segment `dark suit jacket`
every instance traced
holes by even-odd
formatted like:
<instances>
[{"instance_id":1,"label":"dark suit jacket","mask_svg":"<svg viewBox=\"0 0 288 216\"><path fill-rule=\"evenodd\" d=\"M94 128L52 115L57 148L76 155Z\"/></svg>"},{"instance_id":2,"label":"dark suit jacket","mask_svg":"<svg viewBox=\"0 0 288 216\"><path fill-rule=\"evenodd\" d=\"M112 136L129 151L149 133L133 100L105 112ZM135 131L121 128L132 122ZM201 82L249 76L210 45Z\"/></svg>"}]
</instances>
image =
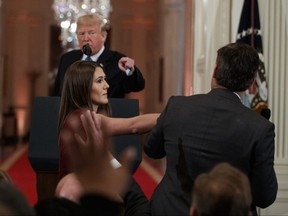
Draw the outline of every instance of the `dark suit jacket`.
<instances>
[{"instance_id":1,"label":"dark suit jacket","mask_svg":"<svg viewBox=\"0 0 288 216\"><path fill-rule=\"evenodd\" d=\"M139 69L135 65L135 70L132 76L128 76L120 70L118 66L118 62L120 58L125 56L124 54L114 51L112 51L107 48L105 48L103 52L99 57L97 62L101 63L104 67L106 74L107 81L110 86L108 90L108 97L113 98L124 98L125 94L132 92L137 92L143 90L145 86L145 81ZM60 96L64 78L65 73L68 67L77 60L81 60L83 55L82 51L80 50L73 50L62 55L60 61L57 75L55 80L54 93L55 96Z\"/></svg>"},{"instance_id":2,"label":"dark suit jacket","mask_svg":"<svg viewBox=\"0 0 288 216\"><path fill-rule=\"evenodd\" d=\"M151 199L151 205L152 215L188 215L191 202L191 192L194 180L200 173L209 171L216 163L223 162L228 162L237 167L248 175L251 183L254 211L255 205L264 208L273 203L276 197L278 186L274 168L274 125L259 114L245 107L234 93L228 90L219 88L211 91L207 94L196 95L188 97L183 96L171 97L165 109L159 118L156 126L152 130L147 138L144 148L145 153L150 157L155 159L167 157L167 167L164 177L155 191Z\"/></svg>"},{"instance_id":3,"label":"dark suit jacket","mask_svg":"<svg viewBox=\"0 0 288 216\"><path fill-rule=\"evenodd\" d=\"M150 216L148 205L148 201L142 190L135 180L131 178L132 181L124 198L124 205L113 201L106 197L100 195L94 194L88 194L84 195L81 199L81 205L87 213L86 215L109 215L114 216L118 215L127 216Z\"/></svg>"}]
</instances>

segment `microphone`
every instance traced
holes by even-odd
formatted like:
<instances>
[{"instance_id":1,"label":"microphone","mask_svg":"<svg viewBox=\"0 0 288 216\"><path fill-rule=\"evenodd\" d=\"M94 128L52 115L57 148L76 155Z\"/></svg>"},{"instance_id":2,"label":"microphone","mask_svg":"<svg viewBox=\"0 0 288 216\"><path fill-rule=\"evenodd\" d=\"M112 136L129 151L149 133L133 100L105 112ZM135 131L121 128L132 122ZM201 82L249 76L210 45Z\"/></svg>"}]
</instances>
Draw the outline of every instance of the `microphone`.
<instances>
[{"instance_id":1,"label":"microphone","mask_svg":"<svg viewBox=\"0 0 288 216\"><path fill-rule=\"evenodd\" d=\"M263 108L260 113L261 115L262 116L268 120L270 119L271 114L271 110L268 108Z\"/></svg>"},{"instance_id":2,"label":"microphone","mask_svg":"<svg viewBox=\"0 0 288 216\"><path fill-rule=\"evenodd\" d=\"M133 73L131 69L132 68L127 68L125 71L125 72L127 76L131 76Z\"/></svg>"},{"instance_id":3,"label":"microphone","mask_svg":"<svg viewBox=\"0 0 288 216\"><path fill-rule=\"evenodd\" d=\"M83 44L82 51L83 53L88 56L91 56L92 52L90 45L88 43L84 45Z\"/></svg>"}]
</instances>

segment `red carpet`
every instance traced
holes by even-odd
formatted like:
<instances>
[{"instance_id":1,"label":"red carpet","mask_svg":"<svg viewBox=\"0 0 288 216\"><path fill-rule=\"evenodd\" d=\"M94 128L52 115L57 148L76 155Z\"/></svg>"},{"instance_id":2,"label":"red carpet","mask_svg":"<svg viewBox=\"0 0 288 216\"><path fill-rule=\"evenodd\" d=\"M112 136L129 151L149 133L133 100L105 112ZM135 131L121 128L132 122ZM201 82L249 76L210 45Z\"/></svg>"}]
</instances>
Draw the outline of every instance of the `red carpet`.
<instances>
[{"instance_id":1,"label":"red carpet","mask_svg":"<svg viewBox=\"0 0 288 216\"><path fill-rule=\"evenodd\" d=\"M20 189L27 199L30 204L33 205L37 202L36 181L36 176L29 162L27 148L20 158L7 170L7 172L15 185Z\"/></svg>"},{"instance_id":2,"label":"red carpet","mask_svg":"<svg viewBox=\"0 0 288 216\"><path fill-rule=\"evenodd\" d=\"M28 150L27 146L21 148L23 149L18 150L18 156L15 157L15 163L12 159L12 164L7 166L8 167L6 171L9 175L15 185L20 189L27 199L29 203L33 206L37 202L36 181L36 175L29 162L28 157ZM149 175L145 170L148 170L149 166L144 160L136 172L135 171L134 177L141 187L148 199L150 198L156 186L158 181L154 177ZM6 160L0 164L3 169L3 164ZM145 164L145 169L142 168L142 164ZM14 157L12 153L10 157ZM154 175L156 176L158 175L154 172ZM17 153L17 149L15 152Z\"/></svg>"},{"instance_id":3,"label":"red carpet","mask_svg":"<svg viewBox=\"0 0 288 216\"><path fill-rule=\"evenodd\" d=\"M154 190L157 185L157 183L140 167L139 167L133 175L135 179L138 183L144 192L147 198L150 199L151 196Z\"/></svg>"}]
</instances>

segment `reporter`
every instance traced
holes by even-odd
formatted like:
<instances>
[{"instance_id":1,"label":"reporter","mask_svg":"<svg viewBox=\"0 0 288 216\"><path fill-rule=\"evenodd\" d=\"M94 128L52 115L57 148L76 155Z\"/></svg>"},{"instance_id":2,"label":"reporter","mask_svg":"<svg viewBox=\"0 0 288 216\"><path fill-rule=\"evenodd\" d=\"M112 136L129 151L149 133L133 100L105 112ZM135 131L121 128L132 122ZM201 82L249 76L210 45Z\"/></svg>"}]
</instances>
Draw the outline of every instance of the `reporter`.
<instances>
[{"instance_id":1,"label":"reporter","mask_svg":"<svg viewBox=\"0 0 288 216\"><path fill-rule=\"evenodd\" d=\"M193 183L198 175L209 170L216 164L220 162L228 162L241 170L249 177L253 199L252 206L253 214L257 215L256 207L267 208L276 200L278 185L274 167L275 135L275 128L274 124L257 113L243 105L241 97L255 79L259 64L259 56L257 51L249 45L240 43L231 43L220 48L217 52L217 57L211 81L211 90L206 94L200 94L189 96L175 96L170 98L156 125L150 132L144 145L144 152L153 159L167 158L167 165L164 177L154 191L150 201L152 215L188 215L191 199L191 191ZM159 206L166 206L160 209Z\"/></svg>"}]
</instances>

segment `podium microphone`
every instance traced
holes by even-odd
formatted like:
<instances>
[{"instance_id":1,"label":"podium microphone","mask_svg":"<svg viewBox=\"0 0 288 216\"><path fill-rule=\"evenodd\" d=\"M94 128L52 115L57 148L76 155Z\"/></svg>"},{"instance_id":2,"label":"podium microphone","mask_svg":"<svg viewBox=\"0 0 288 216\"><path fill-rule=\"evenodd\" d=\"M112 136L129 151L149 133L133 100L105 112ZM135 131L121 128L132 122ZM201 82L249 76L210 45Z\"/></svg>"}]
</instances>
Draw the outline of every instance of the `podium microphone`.
<instances>
[{"instance_id":1,"label":"podium microphone","mask_svg":"<svg viewBox=\"0 0 288 216\"><path fill-rule=\"evenodd\" d=\"M271 114L271 110L268 108L263 108L260 113L261 115L262 116L268 120L270 119Z\"/></svg>"},{"instance_id":2,"label":"podium microphone","mask_svg":"<svg viewBox=\"0 0 288 216\"><path fill-rule=\"evenodd\" d=\"M86 55L90 57L92 53L92 51L90 46L87 42L87 44L83 45L82 50L82 52Z\"/></svg>"}]
</instances>

